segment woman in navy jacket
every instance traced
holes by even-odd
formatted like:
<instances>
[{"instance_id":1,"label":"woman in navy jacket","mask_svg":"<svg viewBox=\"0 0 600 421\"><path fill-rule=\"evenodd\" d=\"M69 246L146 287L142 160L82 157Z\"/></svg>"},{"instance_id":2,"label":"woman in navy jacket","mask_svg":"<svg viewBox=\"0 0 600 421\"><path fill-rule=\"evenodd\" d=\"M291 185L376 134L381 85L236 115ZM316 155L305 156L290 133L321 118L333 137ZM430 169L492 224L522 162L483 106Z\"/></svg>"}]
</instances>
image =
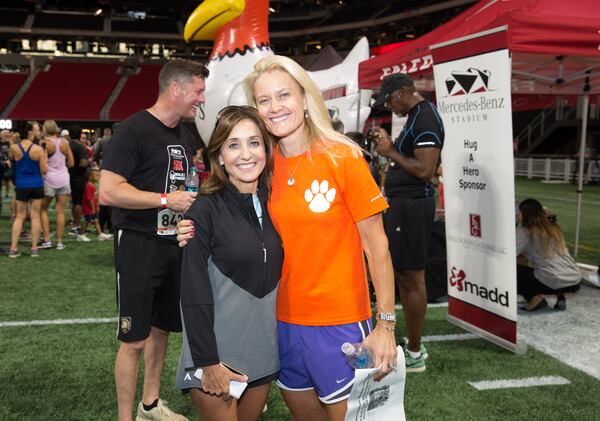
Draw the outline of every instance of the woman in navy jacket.
<instances>
[{"instance_id":1,"label":"woman in navy jacket","mask_svg":"<svg viewBox=\"0 0 600 421\"><path fill-rule=\"evenodd\" d=\"M266 401L271 381L277 378L279 365L275 310L275 302L283 259L283 250L281 241L269 217L266 204L270 191L270 181L273 169L273 140L256 110L246 106L230 106L221 111L208 146L209 159L213 170L209 178L202 184L199 196L186 213L185 218L193 220L195 235L184 251L181 278L181 305L184 329L184 343L175 385L180 389L189 390L203 420L258 419ZM248 387L240 399L229 399L229 382L233 381L248 381ZM202 369L201 381L197 371L198 367Z\"/></svg>"}]
</instances>

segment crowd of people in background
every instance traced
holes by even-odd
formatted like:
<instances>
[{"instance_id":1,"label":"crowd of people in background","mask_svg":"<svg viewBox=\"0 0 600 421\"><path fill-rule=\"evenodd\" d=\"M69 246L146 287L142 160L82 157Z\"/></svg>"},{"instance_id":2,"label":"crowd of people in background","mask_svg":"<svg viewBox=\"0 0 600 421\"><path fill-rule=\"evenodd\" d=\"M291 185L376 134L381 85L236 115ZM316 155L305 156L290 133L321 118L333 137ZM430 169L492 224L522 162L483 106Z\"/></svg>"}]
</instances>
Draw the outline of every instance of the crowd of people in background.
<instances>
[{"instance_id":1,"label":"crowd of people in background","mask_svg":"<svg viewBox=\"0 0 600 421\"><path fill-rule=\"evenodd\" d=\"M92 240L87 234L88 226L92 225L98 241L112 239L112 230L109 208L98 206L98 196L96 190L103 154L111 140L112 128L105 128L102 137L95 139L76 125L60 129L55 121L47 120L43 122L28 121L18 130L1 130L0 135L0 213L9 211L12 224L9 249L0 249L1 253L13 258L21 256L19 242L31 242L29 256L38 258L40 249L65 250L65 233L71 235L75 241L88 242ZM4 239L6 233L0 233L0 240Z\"/></svg>"}]
</instances>

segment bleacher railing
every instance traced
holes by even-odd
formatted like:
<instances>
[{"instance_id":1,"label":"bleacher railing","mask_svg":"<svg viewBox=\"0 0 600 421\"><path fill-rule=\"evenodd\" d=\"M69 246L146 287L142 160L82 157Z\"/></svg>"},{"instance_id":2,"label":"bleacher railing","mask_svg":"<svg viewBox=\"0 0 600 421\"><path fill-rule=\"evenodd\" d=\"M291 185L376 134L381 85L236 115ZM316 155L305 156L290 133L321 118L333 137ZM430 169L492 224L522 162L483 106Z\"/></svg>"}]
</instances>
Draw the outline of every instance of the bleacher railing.
<instances>
[{"instance_id":1,"label":"bleacher railing","mask_svg":"<svg viewBox=\"0 0 600 421\"><path fill-rule=\"evenodd\" d=\"M543 157L537 158L530 157L526 158L514 158L515 176L524 176L530 179L535 178L541 178L545 180L554 180L568 182L574 180L577 175L577 160L570 158L559 158ZM600 158L586 160L584 171L584 182L595 181L600 181Z\"/></svg>"}]
</instances>

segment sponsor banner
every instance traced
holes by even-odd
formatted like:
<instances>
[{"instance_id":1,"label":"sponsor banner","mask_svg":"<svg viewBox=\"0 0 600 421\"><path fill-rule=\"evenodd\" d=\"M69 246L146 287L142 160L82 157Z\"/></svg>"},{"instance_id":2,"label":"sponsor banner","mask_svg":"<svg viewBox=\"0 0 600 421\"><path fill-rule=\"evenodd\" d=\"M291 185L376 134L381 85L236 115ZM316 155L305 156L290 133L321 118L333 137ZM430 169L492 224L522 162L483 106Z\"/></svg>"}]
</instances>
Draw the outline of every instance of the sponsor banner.
<instances>
[{"instance_id":1,"label":"sponsor banner","mask_svg":"<svg viewBox=\"0 0 600 421\"><path fill-rule=\"evenodd\" d=\"M434 75L438 109L443 119L446 132L442 158L444 177L449 303L448 312L450 320L462 320L461 326L470 328L477 333L486 332L485 338L498 338L497 343L514 350L509 344L516 344L516 280L514 182L511 101L511 63L504 30L494 30L431 47L434 57Z\"/></svg>"},{"instance_id":2,"label":"sponsor banner","mask_svg":"<svg viewBox=\"0 0 600 421\"><path fill-rule=\"evenodd\" d=\"M475 305L459 300L453 297L449 297L448 304L452 309L452 315L463 322L468 324L506 341L510 344L516 343L516 321L504 318Z\"/></svg>"}]
</instances>

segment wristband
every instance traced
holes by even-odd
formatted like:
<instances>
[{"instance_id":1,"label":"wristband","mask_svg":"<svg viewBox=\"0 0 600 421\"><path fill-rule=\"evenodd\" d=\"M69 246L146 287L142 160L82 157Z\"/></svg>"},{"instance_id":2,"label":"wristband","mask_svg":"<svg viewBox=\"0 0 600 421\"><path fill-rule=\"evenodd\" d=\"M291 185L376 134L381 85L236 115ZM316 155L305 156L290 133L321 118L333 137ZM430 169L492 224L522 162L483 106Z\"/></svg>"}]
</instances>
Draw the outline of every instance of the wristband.
<instances>
[{"instance_id":1,"label":"wristband","mask_svg":"<svg viewBox=\"0 0 600 421\"><path fill-rule=\"evenodd\" d=\"M160 196L160 200L161 208L166 209L167 207L167 194L165 193L161 193Z\"/></svg>"}]
</instances>

